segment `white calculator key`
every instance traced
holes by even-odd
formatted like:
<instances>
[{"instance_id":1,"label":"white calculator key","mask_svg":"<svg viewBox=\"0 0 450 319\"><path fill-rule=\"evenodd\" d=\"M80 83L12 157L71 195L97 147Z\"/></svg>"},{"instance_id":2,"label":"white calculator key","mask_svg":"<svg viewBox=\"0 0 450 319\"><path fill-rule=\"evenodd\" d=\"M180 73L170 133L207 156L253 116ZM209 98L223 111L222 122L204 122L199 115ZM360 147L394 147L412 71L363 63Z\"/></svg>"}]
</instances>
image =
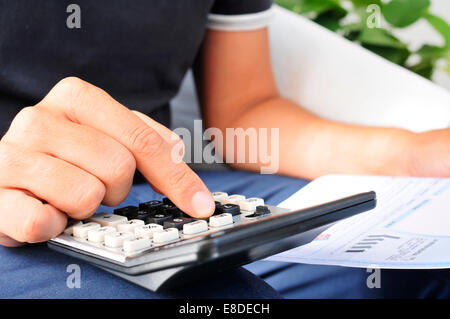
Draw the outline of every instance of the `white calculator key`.
<instances>
[{"instance_id":1,"label":"white calculator key","mask_svg":"<svg viewBox=\"0 0 450 319\"><path fill-rule=\"evenodd\" d=\"M68 227L64 230L64 234L69 236L72 235L73 235L73 228L76 226L82 225L82 222L80 221L78 222L77 222Z\"/></svg>"},{"instance_id":2,"label":"white calculator key","mask_svg":"<svg viewBox=\"0 0 450 319\"><path fill-rule=\"evenodd\" d=\"M123 223L125 223L129 220L126 217L108 213L99 213L90 217L89 220L90 221L98 223L102 226L112 226Z\"/></svg>"},{"instance_id":3,"label":"white calculator key","mask_svg":"<svg viewBox=\"0 0 450 319\"><path fill-rule=\"evenodd\" d=\"M179 239L179 232L177 228L167 228L162 231L153 233L153 242L157 244L160 244L168 242Z\"/></svg>"},{"instance_id":4,"label":"white calculator key","mask_svg":"<svg viewBox=\"0 0 450 319\"><path fill-rule=\"evenodd\" d=\"M222 200L226 199L228 196L228 194L224 192L213 192L212 195L214 199L214 201L222 202Z\"/></svg>"},{"instance_id":5,"label":"white calculator key","mask_svg":"<svg viewBox=\"0 0 450 319\"><path fill-rule=\"evenodd\" d=\"M73 236L79 238L83 238L87 237L88 233L88 231L98 229L102 226L101 225L97 223L91 222L83 224L75 226L74 225L73 232Z\"/></svg>"},{"instance_id":6,"label":"white calculator key","mask_svg":"<svg viewBox=\"0 0 450 319\"><path fill-rule=\"evenodd\" d=\"M219 227L229 225L233 223L233 217L231 214L227 213L223 213L223 214L212 216L209 219L209 225L212 227Z\"/></svg>"},{"instance_id":7,"label":"white calculator key","mask_svg":"<svg viewBox=\"0 0 450 319\"><path fill-rule=\"evenodd\" d=\"M88 231L88 240L92 242L98 243L102 243L106 234L114 233L116 232L116 228L112 226L105 226L98 229L96 229Z\"/></svg>"},{"instance_id":8,"label":"white calculator key","mask_svg":"<svg viewBox=\"0 0 450 319\"><path fill-rule=\"evenodd\" d=\"M229 196L220 203L225 204L234 204L239 205L239 202L243 201L247 198L245 196L241 195L232 195L230 196Z\"/></svg>"},{"instance_id":9,"label":"white calculator key","mask_svg":"<svg viewBox=\"0 0 450 319\"><path fill-rule=\"evenodd\" d=\"M128 240L133 239L135 238L134 234L130 232L115 232L117 233L113 233L107 234L105 235L104 240L105 246L111 247L114 248L122 247L124 241Z\"/></svg>"},{"instance_id":10,"label":"white calculator key","mask_svg":"<svg viewBox=\"0 0 450 319\"><path fill-rule=\"evenodd\" d=\"M123 248L125 252L132 252L141 250L152 247L151 246L151 239L143 237L138 238L126 240L123 243Z\"/></svg>"},{"instance_id":11,"label":"white calculator key","mask_svg":"<svg viewBox=\"0 0 450 319\"><path fill-rule=\"evenodd\" d=\"M162 231L163 230L163 226L162 225L151 223L153 224L149 224L141 226L136 227L134 230L136 237L142 237L153 238L153 234L156 232Z\"/></svg>"},{"instance_id":12,"label":"white calculator key","mask_svg":"<svg viewBox=\"0 0 450 319\"><path fill-rule=\"evenodd\" d=\"M183 233L187 235L190 235L200 233L208 230L208 223L204 220L199 220L189 223L183 225Z\"/></svg>"},{"instance_id":13,"label":"white calculator key","mask_svg":"<svg viewBox=\"0 0 450 319\"><path fill-rule=\"evenodd\" d=\"M134 229L137 227L145 225L145 222L141 220L137 219L133 219L125 223L117 225L117 230L120 232L130 232L134 233Z\"/></svg>"},{"instance_id":14,"label":"white calculator key","mask_svg":"<svg viewBox=\"0 0 450 319\"><path fill-rule=\"evenodd\" d=\"M248 199L239 202L239 205L241 210L254 212L255 211L257 206L263 206L264 204L264 200L260 198L246 198Z\"/></svg>"}]
</instances>

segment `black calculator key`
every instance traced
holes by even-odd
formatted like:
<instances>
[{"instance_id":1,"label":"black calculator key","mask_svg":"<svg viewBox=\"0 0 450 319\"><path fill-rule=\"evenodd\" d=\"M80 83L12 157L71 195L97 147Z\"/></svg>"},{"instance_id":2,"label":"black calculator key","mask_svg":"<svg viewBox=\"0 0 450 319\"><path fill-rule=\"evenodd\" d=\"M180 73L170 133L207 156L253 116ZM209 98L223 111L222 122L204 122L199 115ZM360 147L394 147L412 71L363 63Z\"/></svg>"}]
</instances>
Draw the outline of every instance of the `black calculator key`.
<instances>
[{"instance_id":1,"label":"black calculator key","mask_svg":"<svg viewBox=\"0 0 450 319\"><path fill-rule=\"evenodd\" d=\"M213 215L217 215L222 214L222 211L219 210L219 207L223 204L219 203L221 202L215 201L215 210L213 214Z\"/></svg>"},{"instance_id":2,"label":"black calculator key","mask_svg":"<svg viewBox=\"0 0 450 319\"><path fill-rule=\"evenodd\" d=\"M157 208L157 212L159 213L166 214L176 217L181 216L183 216L184 213L177 207L173 205L167 204L163 204Z\"/></svg>"},{"instance_id":3,"label":"black calculator key","mask_svg":"<svg viewBox=\"0 0 450 319\"><path fill-rule=\"evenodd\" d=\"M173 219L173 215L161 213L155 213L157 214L152 214L148 217L147 218L145 222L147 223L145 224L151 224L151 223L163 225L165 221L172 219Z\"/></svg>"},{"instance_id":4,"label":"black calculator key","mask_svg":"<svg viewBox=\"0 0 450 319\"><path fill-rule=\"evenodd\" d=\"M150 213L146 211L139 210L137 216L133 219L139 219L143 221L147 221L146 220L150 215L151 217L151 213Z\"/></svg>"},{"instance_id":5,"label":"black calculator key","mask_svg":"<svg viewBox=\"0 0 450 319\"><path fill-rule=\"evenodd\" d=\"M195 221L191 218L183 217L177 217L166 221L164 221L164 228L176 228L180 230L182 230L184 224L189 223Z\"/></svg>"},{"instance_id":6,"label":"black calculator key","mask_svg":"<svg viewBox=\"0 0 450 319\"><path fill-rule=\"evenodd\" d=\"M271 213L269 208L268 207L264 205L265 206L257 206L255 211L254 214L255 217L267 215Z\"/></svg>"},{"instance_id":7,"label":"black calculator key","mask_svg":"<svg viewBox=\"0 0 450 319\"><path fill-rule=\"evenodd\" d=\"M165 196L162 200L163 203L167 205L170 205L175 206L172 201L168 198L166 197Z\"/></svg>"},{"instance_id":8,"label":"black calculator key","mask_svg":"<svg viewBox=\"0 0 450 319\"><path fill-rule=\"evenodd\" d=\"M164 204L162 202L158 200L153 200L151 201L150 201L142 203L139 204L139 210L141 211L145 211L149 213L156 213L158 207Z\"/></svg>"},{"instance_id":9,"label":"black calculator key","mask_svg":"<svg viewBox=\"0 0 450 319\"><path fill-rule=\"evenodd\" d=\"M136 219L138 215L139 209L138 207L134 206L127 206L125 207L119 208L114 210L114 214L126 217L129 219Z\"/></svg>"},{"instance_id":10,"label":"black calculator key","mask_svg":"<svg viewBox=\"0 0 450 319\"><path fill-rule=\"evenodd\" d=\"M240 214L240 206L235 204L222 204L224 205L216 206L216 207L219 213L219 214L228 213L234 216Z\"/></svg>"}]
</instances>

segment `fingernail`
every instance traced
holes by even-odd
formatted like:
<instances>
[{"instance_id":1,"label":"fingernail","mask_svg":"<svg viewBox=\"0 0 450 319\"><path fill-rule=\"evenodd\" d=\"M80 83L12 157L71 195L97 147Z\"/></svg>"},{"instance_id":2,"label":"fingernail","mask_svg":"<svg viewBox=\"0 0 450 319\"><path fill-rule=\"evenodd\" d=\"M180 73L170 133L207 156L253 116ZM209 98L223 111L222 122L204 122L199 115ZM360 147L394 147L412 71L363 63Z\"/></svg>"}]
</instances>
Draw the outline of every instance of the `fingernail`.
<instances>
[{"instance_id":1,"label":"fingernail","mask_svg":"<svg viewBox=\"0 0 450 319\"><path fill-rule=\"evenodd\" d=\"M192 199L192 206L195 212L198 217L203 217L210 216L215 208L215 204L211 195L205 192L200 191L196 193L195 194Z\"/></svg>"}]
</instances>

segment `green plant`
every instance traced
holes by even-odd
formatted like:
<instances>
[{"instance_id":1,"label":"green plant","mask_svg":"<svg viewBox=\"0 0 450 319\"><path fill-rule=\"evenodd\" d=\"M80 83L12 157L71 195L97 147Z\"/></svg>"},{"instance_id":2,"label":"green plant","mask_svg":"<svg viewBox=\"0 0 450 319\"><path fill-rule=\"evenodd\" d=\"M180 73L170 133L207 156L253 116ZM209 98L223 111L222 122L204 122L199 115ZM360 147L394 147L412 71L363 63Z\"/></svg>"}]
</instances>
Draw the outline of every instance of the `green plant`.
<instances>
[{"instance_id":1,"label":"green plant","mask_svg":"<svg viewBox=\"0 0 450 319\"><path fill-rule=\"evenodd\" d=\"M430 0L392 0L388 2L380 0L276 0L277 4L295 12L304 15L323 26L342 35L348 39L359 43L369 50L426 78L430 79L436 67L438 61L444 61L446 73L450 74L450 27L447 21L429 12ZM409 49L407 44L401 41L391 33L397 28L406 28L421 19L425 20L443 37L443 46L426 44L417 50L413 51ZM381 19L381 15L385 19L384 27L375 23L377 18ZM413 54L418 56L417 62L411 64L410 58ZM348 22L350 16L357 19L353 22Z\"/></svg>"}]
</instances>

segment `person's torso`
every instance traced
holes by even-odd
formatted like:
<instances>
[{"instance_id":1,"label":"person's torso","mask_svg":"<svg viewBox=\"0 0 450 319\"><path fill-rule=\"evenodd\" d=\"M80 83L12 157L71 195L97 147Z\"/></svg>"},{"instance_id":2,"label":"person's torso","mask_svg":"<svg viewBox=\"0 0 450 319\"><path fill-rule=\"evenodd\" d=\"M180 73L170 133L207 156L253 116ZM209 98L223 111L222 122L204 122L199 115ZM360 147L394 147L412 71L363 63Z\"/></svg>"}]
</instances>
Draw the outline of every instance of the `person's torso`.
<instances>
[{"instance_id":1,"label":"person's torso","mask_svg":"<svg viewBox=\"0 0 450 319\"><path fill-rule=\"evenodd\" d=\"M0 134L6 130L11 120L22 107L35 104L61 79L68 76L76 76L102 88L127 107L145 112L167 126L170 119L168 103L176 93L185 74L193 62L203 39L208 14L214 1L210 0L115 0L82 0L76 1L80 8L79 21L75 11L67 9L72 1L48 0L44 1L24 0L0 0ZM74 23L79 23L80 28L74 27Z\"/></svg>"}]
</instances>

